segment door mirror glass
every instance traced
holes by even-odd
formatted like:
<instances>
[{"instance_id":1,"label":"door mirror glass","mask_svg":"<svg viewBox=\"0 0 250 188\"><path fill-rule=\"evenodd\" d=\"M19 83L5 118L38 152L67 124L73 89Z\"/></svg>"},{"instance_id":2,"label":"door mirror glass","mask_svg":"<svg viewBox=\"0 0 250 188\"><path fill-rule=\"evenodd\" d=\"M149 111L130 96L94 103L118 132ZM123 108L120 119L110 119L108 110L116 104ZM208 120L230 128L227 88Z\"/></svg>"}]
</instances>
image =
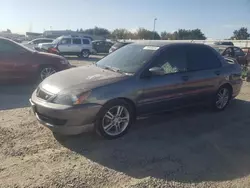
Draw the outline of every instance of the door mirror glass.
<instances>
[{"instance_id":1,"label":"door mirror glass","mask_svg":"<svg viewBox=\"0 0 250 188\"><path fill-rule=\"evenodd\" d=\"M151 72L153 76L154 75L165 75L165 72L163 68L159 67L153 67L149 69L149 72Z\"/></svg>"}]
</instances>

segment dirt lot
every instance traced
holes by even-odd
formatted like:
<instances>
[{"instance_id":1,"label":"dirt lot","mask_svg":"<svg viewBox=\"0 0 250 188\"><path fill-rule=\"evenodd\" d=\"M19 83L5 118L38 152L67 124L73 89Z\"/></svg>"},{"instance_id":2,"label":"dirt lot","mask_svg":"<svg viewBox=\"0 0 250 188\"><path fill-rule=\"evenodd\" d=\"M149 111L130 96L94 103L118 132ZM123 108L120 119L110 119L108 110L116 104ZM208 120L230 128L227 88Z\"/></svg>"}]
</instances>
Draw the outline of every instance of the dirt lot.
<instances>
[{"instance_id":1,"label":"dirt lot","mask_svg":"<svg viewBox=\"0 0 250 188\"><path fill-rule=\"evenodd\" d=\"M146 119L139 119L127 135L119 139L110 141L101 139L93 133L91 129L86 129L84 134L72 137L55 137L49 130L38 123L33 116L28 106L27 100L33 90L33 86L13 86L0 88L0 181L0 187L91 187L179 187L183 188L190 187L205 187L222 188L237 187L242 188L250 186L250 84L245 83L240 96L230 104L226 111L218 113L214 113L202 107L157 115ZM73 64L80 65L88 63L75 60L71 60Z\"/></svg>"}]
</instances>

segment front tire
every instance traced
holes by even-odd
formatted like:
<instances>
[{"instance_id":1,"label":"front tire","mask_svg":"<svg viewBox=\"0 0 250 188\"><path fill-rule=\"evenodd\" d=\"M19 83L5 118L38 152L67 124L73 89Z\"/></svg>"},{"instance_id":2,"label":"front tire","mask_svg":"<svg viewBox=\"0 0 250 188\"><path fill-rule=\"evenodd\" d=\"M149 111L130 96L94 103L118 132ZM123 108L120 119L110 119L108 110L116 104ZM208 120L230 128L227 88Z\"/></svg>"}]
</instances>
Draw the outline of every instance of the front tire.
<instances>
[{"instance_id":1,"label":"front tire","mask_svg":"<svg viewBox=\"0 0 250 188\"><path fill-rule=\"evenodd\" d=\"M230 87L226 86L223 86L219 88L214 98L213 103L213 109L216 111L223 111L228 105L232 97L232 92Z\"/></svg>"},{"instance_id":2,"label":"front tire","mask_svg":"<svg viewBox=\"0 0 250 188\"><path fill-rule=\"evenodd\" d=\"M134 114L131 106L123 100L118 99L110 102L105 105L100 111L98 115L98 117L95 123L95 129L97 133L105 138L110 139L114 139L122 136L127 133L131 125L134 118Z\"/></svg>"},{"instance_id":3,"label":"front tire","mask_svg":"<svg viewBox=\"0 0 250 188\"><path fill-rule=\"evenodd\" d=\"M44 66L43 68L42 66L39 72L39 80L42 81L43 80L49 76L57 72L55 68L52 66Z\"/></svg>"}]
</instances>

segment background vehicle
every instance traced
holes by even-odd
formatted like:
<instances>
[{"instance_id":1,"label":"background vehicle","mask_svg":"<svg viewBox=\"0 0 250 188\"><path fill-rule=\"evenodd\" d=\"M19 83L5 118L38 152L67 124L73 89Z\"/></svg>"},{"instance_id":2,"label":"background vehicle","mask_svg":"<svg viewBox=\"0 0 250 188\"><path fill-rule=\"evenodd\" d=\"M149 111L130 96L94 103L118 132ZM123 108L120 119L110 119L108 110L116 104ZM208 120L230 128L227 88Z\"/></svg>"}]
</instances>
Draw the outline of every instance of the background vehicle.
<instances>
[{"instance_id":1,"label":"background vehicle","mask_svg":"<svg viewBox=\"0 0 250 188\"><path fill-rule=\"evenodd\" d=\"M80 57L88 58L89 56L92 52L93 51L92 44L91 40L87 38L76 37L68 36L62 36L53 41L53 42L51 46L48 46L47 50L47 52L49 48L56 48L60 55L76 55Z\"/></svg>"},{"instance_id":2,"label":"background vehicle","mask_svg":"<svg viewBox=\"0 0 250 188\"><path fill-rule=\"evenodd\" d=\"M111 53L120 48L129 44L131 43L129 42L117 42L109 49L109 53Z\"/></svg>"},{"instance_id":3,"label":"background vehicle","mask_svg":"<svg viewBox=\"0 0 250 188\"><path fill-rule=\"evenodd\" d=\"M36 49L38 45L38 44L43 43L52 43L54 39L46 38L37 38L39 39L35 39L27 43L22 44L27 47L32 49Z\"/></svg>"},{"instance_id":4,"label":"background vehicle","mask_svg":"<svg viewBox=\"0 0 250 188\"><path fill-rule=\"evenodd\" d=\"M7 83L24 81L33 82L38 80L42 80L47 77L56 72L70 68L71 66L68 61L64 58L56 55L45 53L41 53L26 47L11 40L3 38L0 38L0 83Z\"/></svg>"},{"instance_id":5,"label":"background vehicle","mask_svg":"<svg viewBox=\"0 0 250 188\"><path fill-rule=\"evenodd\" d=\"M234 46L233 42L227 41L223 41L225 42L215 42L214 45L223 45L230 46Z\"/></svg>"},{"instance_id":6,"label":"background vehicle","mask_svg":"<svg viewBox=\"0 0 250 188\"><path fill-rule=\"evenodd\" d=\"M245 54L241 48L233 46L224 46L212 45L212 47L218 51L222 56L234 58L237 60L240 65L248 65L248 61L249 57L246 53Z\"/></svg>"},{"instance_id":7,"label":"background vehicle","mask_svg":"<svg viewBox=\"0 0 250 188\"><path fill-rule=\"evenodd\" d=\"M136 43L128 45L98 61L95 65L81 67L65 71L51 76L44 80L36 91L32 94L31 101L32 106L38 120L53 131L63 134L78 134L82 132L86 124L94 124L97 132L107 138L115 138L125 134L137 116L143 116L158 112L196 105L204 103L211 105L215 110L219 111L225 109L231 99L239 94L242 84L241 75L241 67L236 63L227 61L217 52L212 48L206 45L190 43L181 43L171 44L160 42L146 42L142 43ZM50 97L45 98L46 94Z\"/></svg>"},{"instance_id":8,"label":"background vehicle","mask_svg":"<svg viewBox=\"0 0 250 188\"><path fill-rule=\"evenodd\" d=\"M244 53L245 53L247 61L248 61L248 65L250 61L250 48L248 47L243 47L245 48L241 48Z\"/></svg>"},{"instance_id":9,"label":"background vehicle","mask_svg":"<svg viewBox=\"0 0 250 188\"><path fill-rule=\"evenodd\" d=\"M113 43L108 41L96 40L97 41L92 41L92 42L94 53L109 53L109 49L115 44Z\"/></svg>"}]
</instances>

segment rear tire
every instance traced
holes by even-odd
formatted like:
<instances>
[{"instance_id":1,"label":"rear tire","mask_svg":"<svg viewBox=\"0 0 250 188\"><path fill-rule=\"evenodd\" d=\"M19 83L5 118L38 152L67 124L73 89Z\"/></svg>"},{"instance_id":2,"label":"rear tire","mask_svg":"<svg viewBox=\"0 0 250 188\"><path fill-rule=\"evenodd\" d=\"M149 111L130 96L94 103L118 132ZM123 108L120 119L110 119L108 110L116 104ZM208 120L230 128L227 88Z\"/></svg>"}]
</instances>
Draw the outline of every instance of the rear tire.
<instances>
[{"instance_id":1,"label":"rear tire","mask_svg":"<svg viewBox=\"0 0 250 188\"><path fill-rule=\"evenodd\" d=\"M95 129L98 134L103 137L107 139L114 139L122 136L126 134L131 126L134 119L134 117L133 108L127 103L123 100L119 99L112 101L103 106L103 107L100 111L95 122Z\"/></svg>"},{"instance_id":2,"label":"rear tire","mask_svg":"<svg viewBox=\"0 0 250 188\"><path fill-rule=\"evenodd\" d=\"M89 50L82 50L81 53L81 57L85 58L89 58L90 53Z\"/></svg>"},{"instance_id":3,"label":"rear tire","mask_svg":"<svg viewBox=\"0 0 250 188\"><path fill-rule=\"evenodd\" d=\"M223 111L228 105L232 97L232 91L230 87L226 85L222 86L221 86L216 93L213 100L212 105L214 111Z\"/></svg>"}]
</instances>

